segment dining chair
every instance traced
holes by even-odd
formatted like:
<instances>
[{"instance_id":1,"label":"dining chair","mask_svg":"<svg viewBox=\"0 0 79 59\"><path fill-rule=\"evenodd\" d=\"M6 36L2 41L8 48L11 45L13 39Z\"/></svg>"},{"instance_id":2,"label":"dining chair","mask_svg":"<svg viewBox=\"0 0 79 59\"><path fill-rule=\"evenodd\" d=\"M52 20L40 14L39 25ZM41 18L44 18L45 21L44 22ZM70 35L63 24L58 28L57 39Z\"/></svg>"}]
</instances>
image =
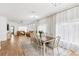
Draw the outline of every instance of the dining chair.
<instances>
[{"instance_id":1,"label":"dining chair","mask_svg":"<svg viewBox=\"0 0 79 59\"><path fill-rule=\"evenodd\" d=\"M59 45L60 41L60 37L58 35L55 40L55 42L53 46L53 50L56 49L57 49L58 55L60 55L59 51L60 43ZM55 53L55 52L54 51L54 53Z\"/></svg>"},{"instance_id":2,"label":"dining chair","mask_svg":"<svg viewBox=\"0 0 79 59\"><path fill-rule=\"evenodd\" d=\"M31 35L31 40L32 44L36 47L37 50L40 50L40 54L42 55L43 47L42 43L41 38L38 37L37 33L33 32Z\"/></svg>"}]
</instances>

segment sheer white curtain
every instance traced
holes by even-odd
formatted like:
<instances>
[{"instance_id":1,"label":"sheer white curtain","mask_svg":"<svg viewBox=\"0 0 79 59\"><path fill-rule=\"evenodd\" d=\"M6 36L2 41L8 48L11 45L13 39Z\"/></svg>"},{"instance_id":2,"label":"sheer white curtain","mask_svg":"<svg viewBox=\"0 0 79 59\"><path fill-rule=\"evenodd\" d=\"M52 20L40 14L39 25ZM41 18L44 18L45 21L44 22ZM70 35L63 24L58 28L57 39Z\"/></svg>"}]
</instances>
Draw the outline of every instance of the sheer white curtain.
<instances>
[{"instance_id":1,"label":"sheer white curtain","mask_svg":"<svg viewBox=\"0 0 79 59\"><path fill-rule=\"evenodd\" d=\"M68 43L71 44L78 45L79 47L79 6L74 8L73 8L66 11L64 11L60 13L56 14L56 36L61 36L61 40L67 43L66 46ZM71 45L70 44L70 46L71 46Z\"/></svg>"},{"instance_id":2,"label":"sheer white curtain","mask_svg":"<svg viewBox=\"0 0 79 59\"><path fill-rule=\"evenodd\" d=\"M68 23L63 23L59 25L56 25L57 30L56 28L56 34L57 36L61 36L61 40L65 42L72 43L78 45L79 45L79 22L72 22Z\"/></svg>"}]
</instances>

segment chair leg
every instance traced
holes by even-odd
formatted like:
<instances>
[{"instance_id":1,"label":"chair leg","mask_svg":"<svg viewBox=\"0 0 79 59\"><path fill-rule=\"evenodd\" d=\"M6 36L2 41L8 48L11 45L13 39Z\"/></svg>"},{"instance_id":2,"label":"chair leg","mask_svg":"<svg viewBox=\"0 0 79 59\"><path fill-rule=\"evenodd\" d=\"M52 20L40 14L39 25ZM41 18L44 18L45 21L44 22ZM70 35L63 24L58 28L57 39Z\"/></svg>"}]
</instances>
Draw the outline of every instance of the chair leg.
<instances>
[{"instance_id":1,"label":"chair leg","mask_svg":"<svg viewBox=\"0 0 79 59\"><path fill-rule=\"evenodd\" d=\"M42 53L43 51L41 46L41 56L44 54Z\"/></svg>"},{"instance_id":2,"label":"chair leg","mask_svg":"<svg viewBox=\"0 0 79 59\"><path fill-rule=\"evenodd\" d=\"M45 43L43 43L43 54L45 57Z\"/></svg>"},{"instance_id":3,"label":"chair leg","mask_svg":"<svg viewBox=\"0 0 79 59\"><path fill-rule=\"evenodd\" d=\"M59 50L57 46L58 57L59 56L60 56Z\"/></svg>"},{"instance_id":4,"label":"chair leg","mask_svg":"<svg viewBox=\"0 0 79 59\"><path fill-rule=\"evenodd\" d=\"M54 55L54 47L53 49L53 57Z\"/></svg>"}]
</instances>

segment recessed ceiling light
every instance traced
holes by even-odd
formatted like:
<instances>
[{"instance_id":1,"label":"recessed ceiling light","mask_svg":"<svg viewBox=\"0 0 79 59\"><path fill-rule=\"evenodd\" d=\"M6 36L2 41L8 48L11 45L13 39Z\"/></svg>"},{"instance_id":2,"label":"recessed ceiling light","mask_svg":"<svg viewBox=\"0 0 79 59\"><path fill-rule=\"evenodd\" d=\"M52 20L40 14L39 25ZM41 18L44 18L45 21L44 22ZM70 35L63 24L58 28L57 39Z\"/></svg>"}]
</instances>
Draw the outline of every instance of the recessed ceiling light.
<instances>
[{"instance_id":1,"label":"recessed ceiling light","mask_svg":"<svg viewBox=\"0 0 79 59\"><path fill-rule=\"evenodd\" d=\"M37 20L38 16L34 15L30 16L32 18L36 18Z\"/></svg>"}]
</instances>

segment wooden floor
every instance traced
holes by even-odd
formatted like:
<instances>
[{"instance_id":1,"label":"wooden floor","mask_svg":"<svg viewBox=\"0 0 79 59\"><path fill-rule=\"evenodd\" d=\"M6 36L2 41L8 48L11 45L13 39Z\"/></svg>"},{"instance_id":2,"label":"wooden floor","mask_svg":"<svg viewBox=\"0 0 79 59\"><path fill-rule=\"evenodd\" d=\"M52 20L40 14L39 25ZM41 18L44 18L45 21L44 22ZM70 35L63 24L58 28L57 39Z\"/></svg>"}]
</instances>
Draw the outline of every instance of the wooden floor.
<instances>
[{"instance_id":1,"label":"wooden floor","mask_svg":"<svg viewBox=\"0 0 79 59\"><path fill-rule=\"evenodd\" d=\"M24 56L24 51L20 45L22 43L20 43L18 38L15 39L13 38L7 41L3 42L4 43L1 48L0 51L0 56Z\"/></svg>"},{"instance_id":2,"label":"wooden floor","mask_svg":"<svg viewBox=\"0 0 79 59\"><path fill-rule=\"evenodd\" d=\"M38 54L39 50L38 51L37 50L34 50L34 48L32 47L32 44L29 44L29 42L28 39L26 37L16 37L14 38L13 36L12 39L9 40L6 40L6 41L2 42L2 45L1 45L2 46L0 50L0 56L25 56L26 55L26 56L35 56L36 55L36 56L41 54ZM67 55L69 55L69 56L79 56L79 52L73 51L72 50L67 50ZM22 46L23 43L23 46ZM25 43L24 43L25 42ZM0 43L1 44L1 43ZM24 48L23 47L24 47ZM64 53L64 52L63 52ZM35 54L36 53L36 54Z\"/></svg>"}]
</instances>

